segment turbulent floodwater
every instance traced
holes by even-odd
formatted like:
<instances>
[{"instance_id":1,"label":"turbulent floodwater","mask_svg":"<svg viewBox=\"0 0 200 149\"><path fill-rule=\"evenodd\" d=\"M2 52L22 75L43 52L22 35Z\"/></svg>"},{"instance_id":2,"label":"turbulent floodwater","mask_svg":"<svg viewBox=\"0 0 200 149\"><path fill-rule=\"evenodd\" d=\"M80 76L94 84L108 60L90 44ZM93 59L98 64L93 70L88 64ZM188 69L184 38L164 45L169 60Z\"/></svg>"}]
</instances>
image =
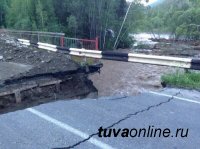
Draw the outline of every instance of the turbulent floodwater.
<instances>
[{"instance_id":1,"label":"turbulent floodwater","mask_svg":"<svg viewBox=\"0 0 200 149\"><path fill-rule=\"evenodd\" d=\"M123 62L112 61L102 60L104 66L101 70L101 73L90 76L90 78L93 82L95 87L98 89L99 95L100 96L110 96L121 95L125 95L129 96L137 94L146 90L157 90L161 88L162 88L161 83L161 79L160 79L162 75L168 72L172 72L173 68L166 67L160 66L156 66L144 64L131 63Z\"/></svg>"},{"instance_id":2,"label":"turbulent floodwater","mask_svg":"<svg viewBox=\"0 0 200 149\"><path fill-rule=\"evenodd\" d=\"M137 94L146 90L157 90L161 88L162 88L161 83L161 77L163 74L175 71L175 69L173 68L168 67L151 65L143 64L132 63L122 62L112 61L102 60L104 66L101 70L101 73L90 76L90 78L99 92L99 96L105 96L124 95L128 95L128 96ZM154 35L146 33L139 33L141 34L136 34L132 35L137 42L135 42L139 45L141 44L145 44L152 45L157 43L150 40L150 39L155 37L165 38L169 40L170 36L166 34L158 35ZM132 49L121 49L121 50L129 52Z\"/></svg>"},{"instance_id":3,"label":"turbulent floodwater","mask_svg":"<svg viewBox=\"0 0 200 149\"><path fill-rule=\"evenodd\" d=\"M134 37L134 38L136 41L134 45L134 46L143 45L143 44L148 45L154 45L158 43L156 42L154 42L150 39L154 38L158 38L169 39L173 37L168 34L156 34L144 33L140 33L138 34L130 34L130 36Z\"/></svg>"}]
</instances>

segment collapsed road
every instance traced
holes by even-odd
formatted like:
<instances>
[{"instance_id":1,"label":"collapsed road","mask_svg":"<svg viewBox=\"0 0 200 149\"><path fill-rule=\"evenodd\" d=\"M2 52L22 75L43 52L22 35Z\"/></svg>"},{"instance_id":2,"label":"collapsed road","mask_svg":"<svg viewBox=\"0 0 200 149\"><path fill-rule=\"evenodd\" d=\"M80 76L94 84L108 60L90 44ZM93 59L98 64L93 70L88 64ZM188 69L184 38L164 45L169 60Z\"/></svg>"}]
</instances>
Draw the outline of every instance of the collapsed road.
<instances>
[{"instance_id":1,"label":"collapsed road","mask_svg":"<svg viewBox=\"0 0 200 149\"><path fill-rule=\"evenodd\" d=\"M24 46L14 39L2 33L0 36L0 90L0 114L12 110L24 108L31 106L58 99L63 99L82 98L90 96L97 96L97 89L94 87L92 82L87 78L90 73L98 72L102 66L101 64L89 66L81 66L77 63L71 60L70 56L63 52L57 53L39 49Z\"/></svg>"},{"instance_id":2,"label":"collapsed road","mask_svg":"<svg viewBox=\"0 0 200 149\"><path fill-rule=\"evenodd\" d=\"M175 149L198 149L200 145L200 134L198 133L200 129L200 116L199 118L200 107L199 92L173 89L168 89L158 92L144 92L140 95L127 97L123 96L104 97L98 100L86 99L85 100L57 101L26 109L1 115L0 116L0 148L5 149L72 149L141 149L160 149L164 148ZM154 137L147 134L149 126L163 130L169 129L169 136L159 135L159 130ZM116 135L107 131L106 137L99 135L99 128L102 128L109 130L116 130ZM133 129L132 135L124 136L117 132L118 130L126 128L129 132ZM183 137L180 135L176 136L176 130L180 128L185 131ZM144 130L140 136L139 134L139 129L143 129L147 131L146 134ZM188 132L186 136L185 133L187 129Z\"/></svg>"}]
</instances>

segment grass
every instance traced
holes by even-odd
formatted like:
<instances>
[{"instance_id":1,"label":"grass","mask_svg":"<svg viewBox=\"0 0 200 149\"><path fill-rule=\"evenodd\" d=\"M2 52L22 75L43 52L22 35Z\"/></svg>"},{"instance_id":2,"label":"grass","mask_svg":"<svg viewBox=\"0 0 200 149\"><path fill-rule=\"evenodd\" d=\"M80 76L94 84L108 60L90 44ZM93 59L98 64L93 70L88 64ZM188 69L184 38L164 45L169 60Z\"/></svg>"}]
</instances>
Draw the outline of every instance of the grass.
<instances>
[{"instance_id":1,"label":"grass","mask_svg":"<svg viewBox=\"0 0 200 149\"><path fill-rule=\"evenodd\" d=\"M99 60L93 58L89 58L74 56L72 56L72 60L78 63L83 66L86 65L90 65L95 64L99 62Z\"/></svg>"},{"instance_id":2,"label":"grass","mask_svg":"<svg viewBox=\"0 0 200 149\"><path fill-rule=\"evenodd\" d=\"M167 86L176 87L180 88L195 89L200 90L200 73L198 72L191 71L187 72L178 72L178 71L175 73L167 74L163 76L162 77L161 79L163 84Z\"/></svg>"}]
</instances>

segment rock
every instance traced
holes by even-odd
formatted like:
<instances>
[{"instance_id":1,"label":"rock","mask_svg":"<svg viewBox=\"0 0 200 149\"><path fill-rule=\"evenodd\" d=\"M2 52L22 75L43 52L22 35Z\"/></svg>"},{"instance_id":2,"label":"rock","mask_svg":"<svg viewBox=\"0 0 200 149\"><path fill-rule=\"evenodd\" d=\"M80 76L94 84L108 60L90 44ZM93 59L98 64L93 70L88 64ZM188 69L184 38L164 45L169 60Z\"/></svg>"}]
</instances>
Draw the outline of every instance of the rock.
<instances>
[{"instance_id":1,"label":"rock","mask_svg":"<svg viewBox=\"0 0 200 149\"><path fill-rule=\"evenodd\" d=\"M27 58L25 59L32 58L34 57L34 55L29 55L25 57Z\"/></svg>"},{"instance_id":2,"label":"rock","mask_svg":"<svg viewBox=\"0 0 200 149\"><path fill-rule=\"evenodd\" d=\"M52 60L51 59L47 59L46 62L46 63L50 63Z\"/></svg>"},{"instance_id":3,"label":"rock","mask_svg":"<svg viewBox=\"0 0 200 149\"><path fill-rule=\"evenodd\" d=\"M12 60L13 58L9 56L9 57L6 58L6 60Z\"/></svg>"}]
</instances>

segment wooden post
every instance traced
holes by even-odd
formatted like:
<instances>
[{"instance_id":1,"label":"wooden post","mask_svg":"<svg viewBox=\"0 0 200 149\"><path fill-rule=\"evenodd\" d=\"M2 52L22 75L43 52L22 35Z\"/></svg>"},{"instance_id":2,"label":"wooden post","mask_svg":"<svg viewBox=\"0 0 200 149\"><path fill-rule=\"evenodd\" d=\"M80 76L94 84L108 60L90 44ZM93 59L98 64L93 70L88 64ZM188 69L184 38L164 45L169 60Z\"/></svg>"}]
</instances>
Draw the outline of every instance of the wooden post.
<instances>
[{"instance_id":1,"label":"wooden post","mask_svg":"<svg viewBox=\"0 0 200 149\"><path fill-rule=\"evenodd\" d=\"M64 47L64 36L61 36L60 39L60 43L61 47Z\"/></svg>"},{"instance_id":2,"label":"wooden post","mask_svg":"<svg viewBox=\"0 0 200 149\"><path fill-rule=\"evenodd\" d=\"M99 40L98 42L98 37L96 37L95 48L97 50L99 50L99 42L98 44Z\"/></svg>"},{"instance_id":3,"label":"wooden post","mask_svg":"<svg viewBox=\"0 0 200 149\"><path fill-rule=\"evenodd\" d=\"M21 95L20 91L17 91L13 94L15 94L16 102L17 103L21 103Z\"/></svg>"},{"instance_id":4,"label":"wooden post","mask_svg":"<svg viewBox=\"0 0 200 149\"><path fill-rule=\"evenodd\" d=\"M61 86L60 88L60 83L56 83L55 86L56 84L56 91L59 92L60 92Z\"/></svg>"}]
</instances>

